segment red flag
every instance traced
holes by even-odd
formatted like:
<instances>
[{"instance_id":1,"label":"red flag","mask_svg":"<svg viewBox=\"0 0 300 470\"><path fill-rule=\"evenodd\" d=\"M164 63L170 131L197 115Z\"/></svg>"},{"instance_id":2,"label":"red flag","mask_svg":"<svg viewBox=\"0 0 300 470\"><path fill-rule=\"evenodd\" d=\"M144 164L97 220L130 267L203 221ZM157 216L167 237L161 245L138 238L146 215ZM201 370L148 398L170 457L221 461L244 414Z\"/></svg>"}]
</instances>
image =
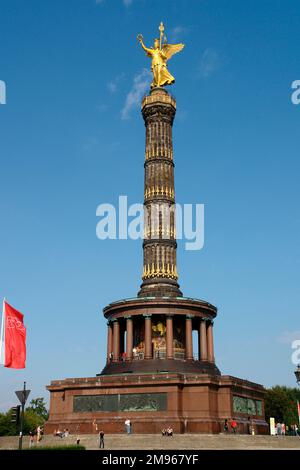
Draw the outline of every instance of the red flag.
<instances>
[{"instance_id":1,"label":"red flag","mask_svg":"<svg viewBox=\"0 0 300 470\"><path fill-rule=\"evenodd\" d=\"M300 423L300 404L298 400L297 402L298 413L299 425Z\"/></svg>"},{"instance_id":2,"label":"red flag","mask_svg":"<svg viewBox=\"0 0 300 470\"><path fill-rule=\"evenodd\" d=\"M3 328L2 332L3 340L4 359L3 361L4 367L19 369L25 368L26 354L26 329L23 322L23 314L18 311L5 301L3 303L3 318L2 322Z\"/></svg>"}]
</instances>

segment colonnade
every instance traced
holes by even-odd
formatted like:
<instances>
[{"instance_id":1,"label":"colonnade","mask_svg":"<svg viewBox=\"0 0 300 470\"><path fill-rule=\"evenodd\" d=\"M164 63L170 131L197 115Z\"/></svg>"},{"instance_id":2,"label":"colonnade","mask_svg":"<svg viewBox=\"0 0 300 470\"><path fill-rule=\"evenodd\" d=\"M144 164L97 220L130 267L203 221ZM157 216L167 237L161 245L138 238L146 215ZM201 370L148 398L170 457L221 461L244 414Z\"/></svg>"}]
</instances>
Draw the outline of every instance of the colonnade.
<instances>
[{"instance_id":1,"label":"colonnade","mask_svg":"<svg viewBox=\"0 0 300 470\"><path fill-rule=\"evenodd\" d=\"M133 350L134 326L134 320L141 316L130 316L111 319L107 324L108 328L107 337L107 362L119 362L122 358L131 362L134 358ZM197 329L198 335L198 360L214 363L213 322L210 318L196 317L189 314L185 316L185 360L193 360L193 329ZM152 343L152 315L144 314L144 329L145 333L144 344L144 359L148 360L153 358ZM173 324L174 315L166 315L166 359L174 359ZM121 331L120 322L126 320L126 328ZM124 344L124 339L126 331L126 344Z\"/></svg>"}]
</instances>

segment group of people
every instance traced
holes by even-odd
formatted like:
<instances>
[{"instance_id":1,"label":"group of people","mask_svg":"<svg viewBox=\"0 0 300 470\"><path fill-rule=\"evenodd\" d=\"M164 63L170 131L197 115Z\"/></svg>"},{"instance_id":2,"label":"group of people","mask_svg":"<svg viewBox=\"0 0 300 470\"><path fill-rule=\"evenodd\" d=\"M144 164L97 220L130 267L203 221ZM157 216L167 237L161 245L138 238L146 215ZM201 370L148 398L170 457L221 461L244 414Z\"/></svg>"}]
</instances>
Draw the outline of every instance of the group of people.
<instances>
[{"instance_id":1,"label":"group of people","mask_svg":"<svg viewBox=\"0 0 300 470\"><path fill-rule=\"evenodd\" d=\"M293 436L298 436L300 435L299 428L297 424L291 424L290 426L286 426L285 423L283 423L277 422L275 426L275 435L280 436L290 435Z\"/></svg>"},{"instance_id":2,"label":"group of people","mask_svg":"<svg viewBox=\"0 0 300 470\"><path fill-rule=\"evenodd\" d=\"M44 432L43 428L40 426L39 425L36 429L36 430L29 432L29 446L30 448L34 445L35 439L36 436L36 442L39 443L42 439L42 435L43 437Z\"/></svg>"},{"instance_id":3,"label":"group of people","mask_svg":"<svg viewBox=\"0 0 300 470\"><path fill-rule=\"evenodd\" d=\"M173 435L173 430L169 425L169 427L162 429L161 433L163 437L164 436L167 436L172 437Z\"/></svg>"},{"instance_id":4,"label":"group of people","mask_svg":"<svg viewBox=\"0 0 300 470\"><path fill-rule=\"evenodd\" d=\"M59 430L61 429L55 430L54 429L53 435L61 438L68 437L70 433L67 427L65 430L64 428L64 431Z\"/></svg>"},{"instance_id":5,"label":"group of people","mask_svg":"<svg viewBox=\"0 0 300 470\"><path fill-rule=\"evenodd\" d=\"M103 450L105 445L104 441L104 437L105 435L103 430L100 430L98 434L99 438L99 448L103 448ZM124 425L125 423L125 431L127 434L131 434L132 432L132 425L130 419L126 419ZM97 420L94 420L93 425L95 427L96 431L98 431L98 427L96 421Z\"/></svg>"},{"instance_id":6,"label":"group of people","mask_svg":"<svg viewBox=\"0 0 300 470\"><path fill-rule=\"evenodd\" d=\"M235 419L232 419L230 422L230 427L233 434L235 434L237 433L237 429L238 427L237 423ZM225 419L224 424L224 432L227 433L229 432L229 426L228 419Z\"/></svg>"},{"instance_id":7,"label":"group of people","mask_svg":"<svg viewBox=\"0 0 300 470\"><path fill-rule=\"evenodd\" d=\"M282 436L286 435L286 427L285 423L282 423L278 422L277 424L276 422L275 429L275 435L284 435Z\"/></svg>"},{"instance_id":8,"label":"group of people","mask_svg":"<svg viewBox=\"0 0 300 470\"><path fill-rule=\"evenodd\" d=\"M297 424L293 424L290 426L291 430L291 435L294 436L300 436L300 432L298 427Z\"/></svg>"}]
</instances>

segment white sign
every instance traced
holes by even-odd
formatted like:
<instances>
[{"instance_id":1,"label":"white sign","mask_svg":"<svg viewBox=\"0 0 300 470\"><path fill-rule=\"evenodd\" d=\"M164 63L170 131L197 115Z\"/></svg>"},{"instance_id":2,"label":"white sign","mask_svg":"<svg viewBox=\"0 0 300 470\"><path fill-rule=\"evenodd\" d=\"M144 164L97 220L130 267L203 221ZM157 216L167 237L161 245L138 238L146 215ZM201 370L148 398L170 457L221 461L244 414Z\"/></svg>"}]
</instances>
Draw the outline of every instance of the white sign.
<instances>
[{"instance_id":1,"label":"white sign","mask_svg":"<svg viewBox=\"0 0 300 470\"><path fill-rule=\"evenodd\" d=\"M276 435L275 426L275 420L272 416L270 419L270 435Z\"/></svg>"}]
</instances>

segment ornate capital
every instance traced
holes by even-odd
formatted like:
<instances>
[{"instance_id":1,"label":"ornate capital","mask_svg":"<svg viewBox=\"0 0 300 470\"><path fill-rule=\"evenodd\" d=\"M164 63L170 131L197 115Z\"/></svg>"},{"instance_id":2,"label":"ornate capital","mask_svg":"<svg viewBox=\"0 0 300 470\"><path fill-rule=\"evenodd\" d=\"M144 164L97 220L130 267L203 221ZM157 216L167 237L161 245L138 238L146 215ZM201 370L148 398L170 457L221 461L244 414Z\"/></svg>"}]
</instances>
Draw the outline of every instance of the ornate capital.
<instances>
[{"instance_id":1,"label":"ornate capital","mask_svg":"<svg viewBox=\"0 0 300 470\"><path fill-rule=\"evenodd\" d=\"M163 120L167 122L172 126L176 111L176 108L172 106L174 105L166 104L154 103L149 106L142 107L142 112L144 120L147 125L153 122L157 122Z\"/></svg>"}]
</instances>

